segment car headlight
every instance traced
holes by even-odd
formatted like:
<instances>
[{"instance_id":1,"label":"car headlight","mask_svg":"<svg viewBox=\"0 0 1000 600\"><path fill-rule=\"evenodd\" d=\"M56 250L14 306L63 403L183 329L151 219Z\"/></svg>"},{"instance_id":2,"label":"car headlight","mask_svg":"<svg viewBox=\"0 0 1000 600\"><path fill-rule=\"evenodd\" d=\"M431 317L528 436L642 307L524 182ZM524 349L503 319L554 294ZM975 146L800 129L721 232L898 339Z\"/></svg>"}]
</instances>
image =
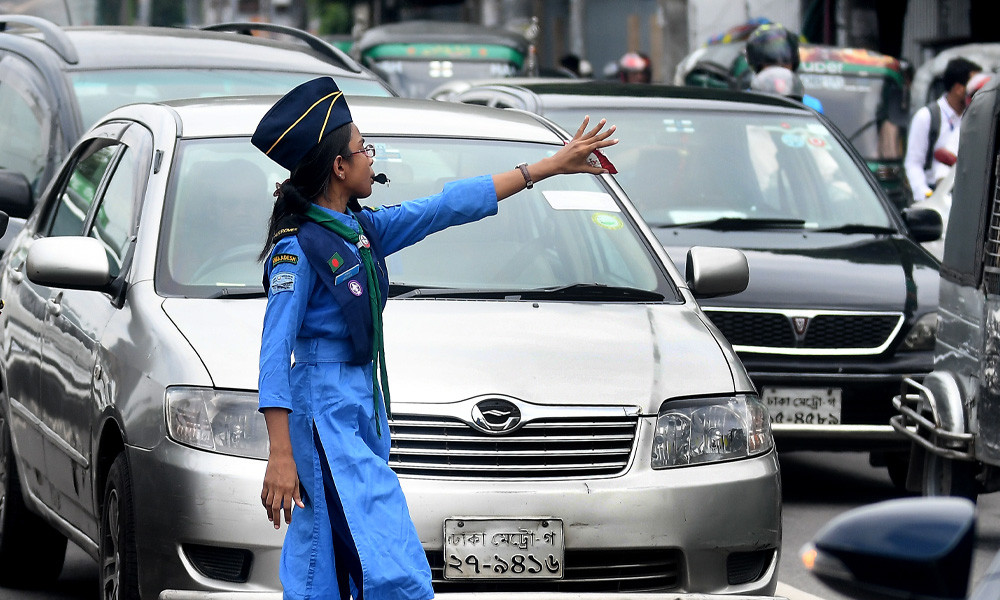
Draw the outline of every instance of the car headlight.
<instances>
[{"instance_id":1,"label":"car headlight","mask_svg":"<svg viewBox=\"0 0 1000 600\"><path fill-rule=\"evenodd\" d=\"M254 393L220 390L194 387L172 387L167 389L165 397L168 432L170 438L182 444L209 451L236 456L264 459L268 457L269 444L265 421L258 411L258 395Z\"/></svg>"},{"instance_id":2,"label":"car headlight","mask_svg":"<svg viewBox=\"0 0 1000 600\"><path fill-rule=\"evenodd\" d=\"M733 396L665 401L658 412L651 456L652 468L657 469L677 467L744 458L764 453L774 447L768 411L755 394L744 394Z\"/></svg>"},{"instance_id":3,"label":"car headlight","mask_svg":"<svg viewBox=\"0 0 1000 600\"><path fill-rule=\"evenodd\" d=\"M933 350L935 346L938 323L937 313L928 313L919 318L910 330L904 339L901 346L901 350L906 351L912 351Z\"/></svg>"}]
</instances>

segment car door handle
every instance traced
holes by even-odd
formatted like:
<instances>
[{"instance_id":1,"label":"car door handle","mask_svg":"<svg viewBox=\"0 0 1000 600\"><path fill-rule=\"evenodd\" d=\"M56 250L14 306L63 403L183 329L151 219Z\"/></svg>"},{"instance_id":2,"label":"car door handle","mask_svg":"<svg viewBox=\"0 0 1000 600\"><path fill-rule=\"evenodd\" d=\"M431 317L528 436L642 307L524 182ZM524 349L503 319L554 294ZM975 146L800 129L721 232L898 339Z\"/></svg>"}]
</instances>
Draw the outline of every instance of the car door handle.
<instances>
[{"instance_id":1,"label":"car door handle","mask_svg":"<svg viewBox=\"0 0 1000 600\"><path fill-rule=\"evenodd\" d=\"M62 311L61 303L63 292L60 291L55 295L51 297L47 300L46 305L47 312L55 316L59 316Z\"/></svg>"}]
</instances>

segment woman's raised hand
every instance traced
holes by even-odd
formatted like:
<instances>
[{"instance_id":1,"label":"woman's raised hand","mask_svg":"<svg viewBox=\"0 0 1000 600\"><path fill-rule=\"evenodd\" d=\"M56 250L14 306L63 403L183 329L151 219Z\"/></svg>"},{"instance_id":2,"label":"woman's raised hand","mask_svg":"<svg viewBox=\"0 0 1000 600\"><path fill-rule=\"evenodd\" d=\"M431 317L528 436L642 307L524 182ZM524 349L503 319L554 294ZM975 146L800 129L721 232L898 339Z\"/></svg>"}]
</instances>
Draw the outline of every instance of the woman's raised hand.
<instances>
[{"instance_id":1,"label":"woman's raised hand","mask_svg":"<svg viewBox=\"0 0 1000 600\"><path fill-rule=\"evenodd\" d=\"M586 116L572 139L552 157L554 171L559 174L582 173L600 174L609 172L591 155L594 151L614 145L618 143L618 139L614 138L609 139L616 129L613 125L604 130L607 120L601 119L593 129L587 130L590 118Z\"/></svg>"}]
</instances>

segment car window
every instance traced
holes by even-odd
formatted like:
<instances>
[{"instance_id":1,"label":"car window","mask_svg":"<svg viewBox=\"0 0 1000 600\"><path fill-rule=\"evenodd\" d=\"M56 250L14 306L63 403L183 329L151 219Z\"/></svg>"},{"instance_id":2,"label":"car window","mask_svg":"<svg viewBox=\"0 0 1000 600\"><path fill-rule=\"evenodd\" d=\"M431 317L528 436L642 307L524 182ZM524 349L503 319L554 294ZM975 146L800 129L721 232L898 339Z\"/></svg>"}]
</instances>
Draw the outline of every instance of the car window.
<instances>
[{"instance_id":1,"label":"car window","mask_svg":"<svg viewBox=\"0 0 1000 600\"><path fill-rule=\"evenodd\" d=\"M96 197L105 174L111 166L114 157L120 147L118 144L110 144L103 140L98 140L78 161L70 173L58 195L58 199L50 216L48 236L70 236L83 235L86 217Z\"/></svg>"},{"instance_id":2,"label":"car window","mask_svg":"<svg viewBox=\"0 0 1000 600\"><path fill-rule=\"evenodd\" d=\"M681 225L723 218L802 219L806 228L829 228L852 224L893 227L888 213L859 166L823 122L812 116L713 111L620 109L599 111L617 127L616 136L623 141L607 153L620 173L615 176L648 223L654 226ZM549 110L545 114L565 128L575 128L591 110Z\"/></svg>"},{"instance_id":3,"label":"car window","mask_svg":"<svg viewBox=\"0 0 1000 600\"><path fill-rule=\"evenodd\" d=\"M244 95L282 95L299 84L319 76L314 73L278 72L225 69L145 69L141 70L100 70L71 72L70 77L80 108L82 122L88 127L109 111L124 105L139 102L157 102L173 99ZM337 77L338 86L347 95L387 96L391 95L380 81L347 77Z\"/></svg>"},{"instance_id":4,"label":"car window","mask_svg":"<svg viewBox=\"0 0 1000 600\"><path fill-rule=\"evenodd\" d=\"M505 62L452 60L410 60L389 59L383 60L367 61L370 65L386 78L391 85L407 98L423 98L435 88L449 80L476 79L487 79L511 77L517 74L517 67L513 64Z\"/></svg>"},{"instance_id":5,"label":"car window","mask_svg":"<svg viewBox=\"0 0 1000 600\"><path fill-rule=\"evenodd\" d=\"M111 276L116 277L120 272L133 226L135 213L136 182L139 174L140 160L136 150L126 146L108 183L90 229L89 236L98 239L105 247L109 261Z\"/></svg>"},{"instance_id":6,"label":"car window","mask_svg":"<svg viewBox=\"0 0 1000 600\"><path fill-rule=\"evenodd\" d=\"M45 173L49 160L50 146L59 146L58 140L53 139L52 108L31 80L34 69L19 59L7 57L0 66L0 115L4 115L0 122L0 167L23 173L28 180L36 196L40 192L45 180Z\"/></svg>"},{"instance_id":7,"label":"car window","mask_svg":"<svg viewBox=\"0 0 1000 600\"><path fill-rule=\"evenodd\" d=\"M520 290L586 284L636 288L658 293L669 301L678 301L678 294L652 250L655 243L645 238L599 178L591 175L574 175L548 179L500 203L498 215L433 234L420 243L393 254L386 260L391 282L400 286ZM156 287L161 294L204 297L239 288L260 289L262 270L256 254L261 250L273 202L274 183L288 176L244 140L186 140L181 144L172 177L157 262ZM376 148L375 172L385 172L391 181L387 187L377 186L369 202L374 205L392 205L438 193L448 181L498 171L498 166L536 161L555 152L554 146L511 142L367 137Z\"/></svg>"}]
</instances>

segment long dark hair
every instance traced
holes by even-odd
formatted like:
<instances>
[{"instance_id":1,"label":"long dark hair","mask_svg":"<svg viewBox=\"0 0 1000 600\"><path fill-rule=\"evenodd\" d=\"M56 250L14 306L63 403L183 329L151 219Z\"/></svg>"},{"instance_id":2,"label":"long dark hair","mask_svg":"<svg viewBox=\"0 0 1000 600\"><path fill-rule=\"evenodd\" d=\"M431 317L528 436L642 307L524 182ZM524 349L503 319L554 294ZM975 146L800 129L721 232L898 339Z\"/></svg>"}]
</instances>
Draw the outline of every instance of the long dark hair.
<instances>
[{"instance_id":1,"label":"long dark hair","mask_svg":"<svg viewBox=\"0 0 1000 600\"><path fill-rule=\"evenodd\" d=\"M347 123L327 133L303 158L292 172L289 179L280 184L269 221L267 235L264 247L257 260L263 261L269 254L274 244L273 238L279 229L299 225L303 214L314 200L325 193L329 184L332 166L337 155L347 159L351 158L350 143L352 131L351 123Z\"/></svg>"}]
</instances>

